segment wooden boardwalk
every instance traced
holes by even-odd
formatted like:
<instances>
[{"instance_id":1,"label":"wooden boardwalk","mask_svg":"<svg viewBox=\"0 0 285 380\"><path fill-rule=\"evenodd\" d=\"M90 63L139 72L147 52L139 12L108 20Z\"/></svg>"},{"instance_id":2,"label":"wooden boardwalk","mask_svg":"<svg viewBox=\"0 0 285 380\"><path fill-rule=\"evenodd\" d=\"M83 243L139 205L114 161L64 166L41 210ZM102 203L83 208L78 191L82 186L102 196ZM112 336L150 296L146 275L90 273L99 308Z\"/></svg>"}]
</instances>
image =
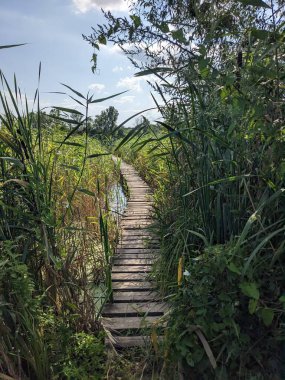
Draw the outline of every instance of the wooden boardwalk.
<instances>
[{"instance_id":1,"label":"wooden boardwalk","mask_svg":"<svg viewBox=\"0 0 285 380\"><path fill-rule=\"evenodd\" d=\"M122 162L121 167L121 172L127 183L130 195L127 207L121 220L121 237L114 256L112 272L113 298L113 303L106 304L103 310L103 325L112 333L112 344L117 347L141 346L150 342L150 334L153 328L158 326L166 308L165 304L159 300L159 297L155 290L155 284L149 280L149 275L154 258L158 251L158 240L154 238L148 228L151 223L152 195L149 187L139 176L132 166Z\"/></svg>"}]
</instances>

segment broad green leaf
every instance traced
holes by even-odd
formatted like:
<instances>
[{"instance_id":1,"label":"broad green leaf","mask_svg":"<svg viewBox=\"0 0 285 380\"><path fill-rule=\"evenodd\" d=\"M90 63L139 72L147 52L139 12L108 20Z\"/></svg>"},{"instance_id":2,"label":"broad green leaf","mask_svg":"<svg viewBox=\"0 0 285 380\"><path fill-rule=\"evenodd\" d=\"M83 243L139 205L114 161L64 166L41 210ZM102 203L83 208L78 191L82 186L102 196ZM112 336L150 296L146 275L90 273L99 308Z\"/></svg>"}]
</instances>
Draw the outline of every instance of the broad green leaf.
<instances>
[{"instance_id":1,"label":"broad green leaf","mask_svg":"<svg viewBox=\"0 0 285 380\"><path fill-rule=\"evenodd\" d=\"M258 289L256 283L255 283L244 282L240 284L240 287L243 294L247 296L256 300L258 300L260 296L259 290Z\"/></svg>"},{"instance_id":2,"label":"broad green leaf","mask_svg":"<svg viewBox=\"0 0 285 380\"><path fill-rule=\"evenodd\" d=\"M185 43L187 42L186 40L182 29L177 29L179 30L173 31L172 30L171 34L173 38L174 39L181 43Z\"/></svg>"},{"instance_id":3,"label":"broad green leaf","mask_svg":"<svg viewBox=\"0 0 285 380\"><path fill-rule=\"evenodd\" d=\"M284 303L285 303L285 295L283 295L279 298L279 302Z\"/></svg>"},{"instance_id":4,"label":"broad green leaf","mask_svg":"<svg viewBox=\"0 0 285 380\"><path fill-rule=\"evenodd\" d=\"M251 299L249 300L248 309L249 312L252 316L255 312L257 307L258 302L259 301L255 299Z\"/></svg>"},{"instance_id":5,"label":"broad green leaf","mask_svg":"<svg viewBox=\"0 0 285 380\"><path fill-rule=\"evenodd\" d=\"M243 4L244 5L249 5L257 7L261 7L271 9L269 5L267 5L264 1L260 0L236 0L239 2Z\"/></svg>"},{"instance_id":6,"label":"broad green leaf","mask_svg":"<svg viewBox=\"0 0 285 380\"><path fill-rule=\"evenodd\" d=\"M229 265L227 265L228 269L232 272L240 275L241 273L241 272L236 265L232 262L231 261Z\"/></svg>"},{"instance_id":7,"label":"broad green leaf","mask_svg":"<svg viewBox=\"0 0 285 380\"><path fill-rule=\"evenodd\" d=\"M273 320L274 316L274 311L272 309L268 308L265 308L261 310L261 315L263 322L267 327L270 326Z\"/></svg>"},{"instance_id":8,"label":"broad green leaf","mask_svg":"<svg viewBox=\"0 0 285 380\"><path fill-rule=\"evenodd\" d=\"M133 20L135 28L137 29L138 27L142 25L142 23L140 17L139 17L135 15L131 15L130 18Z\"/></svg>"}]
</instances>

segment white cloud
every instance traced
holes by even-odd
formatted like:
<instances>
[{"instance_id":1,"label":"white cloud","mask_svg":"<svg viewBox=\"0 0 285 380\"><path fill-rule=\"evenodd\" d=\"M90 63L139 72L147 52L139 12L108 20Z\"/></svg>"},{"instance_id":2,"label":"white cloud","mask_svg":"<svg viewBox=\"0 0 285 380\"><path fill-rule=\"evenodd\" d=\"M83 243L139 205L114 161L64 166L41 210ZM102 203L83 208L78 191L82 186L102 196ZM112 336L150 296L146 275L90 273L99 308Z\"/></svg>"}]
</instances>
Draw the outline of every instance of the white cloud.
<instances>
[{"instance_id":1,"label":"white cloud","mask_svg":"<svg viewBox=\"0 0 285 380\"><path fill-rule=\"evenodd\" d=\"M104 10L117 11L128 11L128 7L127 2L126 0L72 0L76 10L79 13L85 13L94 9L99 9L103 8Z\"/></svg>"},{"instance_id":2,"label":"white cloud","mask_svg":"<svg viewBox=\"0 0 285 380\"><path fill-rule=\"evenodd\" d=\"M124 70L122 66L115 66L112 70L112 72L116 73L117 72L122 72Z\"/></svg>"},{"instance_id":3,"label":"white cloud","mask_svg":"<svg viewBox=\"0 0 285 380\"><path fill-rule=\"evenodd\" d=\"M101 92L105 89L105 85L100 83L92 83L94 84L90 84L88 87L89 89L94 90L100 93Z\"/></svg>"},{"instance_id":4,"label":"white cloud","mask_svg":"<svg viewBox=\"0 0 285 380\"><path fill-rule=\"evenodd\" d=\"M135 97L133 96L121 96L113 102L116 102L114 103L120 104L133 103Z\"/></svg>"},{"instance_id":5,"label":"white cloud","mask_svg":"<svg viewBox=\"0 0 285 380\"><path fill-rule=\"evenodd\" d=\"M124 54L118 45L100 45L100 50L103 52L110 54L118 54L122 55Z\"/></svg>"},{"instance_id":6,"label":"white cloud","mask_svg":"<svg viewBox=\"0 0 285 380\"><path fill-rule=\"evenodd\" d=\"M122 78L118 81L117 86L117 87L122 88L133 90L137 92L142 92L141 84L142 78L138 77L127 77L129 76Z\"/></svg>"}]
</instances>

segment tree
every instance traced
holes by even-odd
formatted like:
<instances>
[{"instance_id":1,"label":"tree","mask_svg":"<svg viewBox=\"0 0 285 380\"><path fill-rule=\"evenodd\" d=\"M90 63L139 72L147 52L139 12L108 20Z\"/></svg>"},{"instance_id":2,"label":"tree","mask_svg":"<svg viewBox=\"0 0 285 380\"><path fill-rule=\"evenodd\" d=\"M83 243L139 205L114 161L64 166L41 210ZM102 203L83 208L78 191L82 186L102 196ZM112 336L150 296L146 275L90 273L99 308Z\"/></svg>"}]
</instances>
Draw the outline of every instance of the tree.
<instances>
[{"instance_id":1,"label":"tree","mask_svg":"<svg viewBox=\"0 0 285 380\"><path fill-rule=\"evenodd\" d=\"M118 134L116 130L117 125L117 121L119 113L113 106L109 107L94 118L93 125L92 124L90 130L90 134L91 136L95 136L98 138L102 140L108 140L108 141L112 140L118 136Z\"/></svg>"}]
</instances>

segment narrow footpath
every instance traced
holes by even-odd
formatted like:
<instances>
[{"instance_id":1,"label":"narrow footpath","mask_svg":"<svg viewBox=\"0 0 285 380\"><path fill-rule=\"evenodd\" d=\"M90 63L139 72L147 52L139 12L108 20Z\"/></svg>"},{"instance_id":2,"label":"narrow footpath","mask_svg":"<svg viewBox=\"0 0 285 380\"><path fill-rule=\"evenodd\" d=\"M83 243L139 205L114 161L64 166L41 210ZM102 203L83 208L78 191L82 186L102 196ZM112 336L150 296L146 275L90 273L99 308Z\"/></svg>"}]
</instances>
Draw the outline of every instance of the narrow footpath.
<instances>
[{"instance_id":1,"label":"narrow footpath","mask_svg":"<svg viewBox=\"0 0 285 380\"><path fill-rule=\"evenodd\" d=\"M121 172L127 183L129 191L129 198L127 207L121 220L121 237L114 256L112 272L113 298L113 303L108 303L103 310L103 324L111 333L113 337L112 344L119 348L135 346L141 346L150 342L150 335L153 328L157 328L166 309L166 305L158 299L159 297L155 290L155 285L149 278L149 276L155 256L158 252L158 240L154 238L148 228L152 222L151 215L152 206L153 202L150 188L139 176L133 167L123 162L121 164Z\"/></svg>"}]
</instances>

